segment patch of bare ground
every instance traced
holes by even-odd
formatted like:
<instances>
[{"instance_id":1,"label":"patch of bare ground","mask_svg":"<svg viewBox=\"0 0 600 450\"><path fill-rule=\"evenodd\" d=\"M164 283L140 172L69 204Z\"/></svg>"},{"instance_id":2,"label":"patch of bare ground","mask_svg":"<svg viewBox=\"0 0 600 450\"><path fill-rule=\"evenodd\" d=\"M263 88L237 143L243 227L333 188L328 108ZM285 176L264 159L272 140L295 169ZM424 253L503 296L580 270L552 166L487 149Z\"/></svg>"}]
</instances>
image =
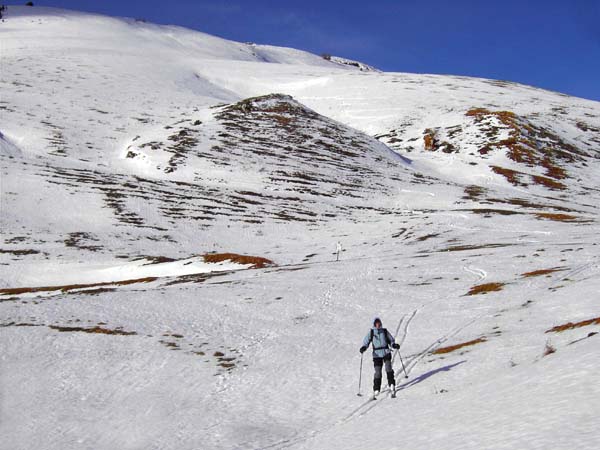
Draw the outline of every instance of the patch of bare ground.
<instances>
[{"instance_id":1,"label":"patch of bare ground","mask_svg":"<svg viewBox=\"0 0 600 450\"><path fill-rule=\"evenodd\" d=\"M178 343L170 341L160 340L159 341L159 342L168 348L174 350L180 350L180 347Z\"/></svg>"},{"instance_id":2,"label":"patch of bare ground","mask_svg":"<svg viewBox=\"0 0 600 450\"><path fill-rule=\"evenodd\" d=\"M422 242L435 237L439 236L439 233L433 233L435 234L430 234L426 235L416 238L416 240Z\"/></svg>"},{"instance_id":3,"label":"patch of bare ground","mask_svg":"<svg viewBox=\"0 0 600 450\"><path fill-rule=\"evenodd\" d=\"M521 198L510 198L506 199L498 198L490 198L486 200L492 203L496 203L511 204L511 205L540 210L547 210L552 209L563 212L574 212L574 210L570 208L562 206L538 203L534 203L529 200Z\"/></svg>"},{"instance_id":4,"label":"patch of bare ground","mask_svg":"<svg viewBox=\"0 0 600 450\"><path fill-rule=\"evenodd\" d=\"M160 264L163 263L173 262L176 260L175 259L167 257L161 256L144 256L138 259L143 259L148 261L149 262L143 265L146 265Z\"/></svg>"},{"instance_id":5,"label":"patch of bare ground","mask_svg":"<svg viewBox=\"0 0 600 450\"><path fill-rule=\"evenodd\" d=\"M515 244L490 243L492 244L472 245L460 245L450 246L443 249L439 250L439 252L445 252L466 251L483 249L492 248L498 248L511 246Z\"/></svg>"},{"instance_id":6,"label":"patch of bare ground","mask_svg":"<svg viewBox=\"0 0 600 450\"><path fill-rule=\"evenodd\" d=\"M490 292L497 292L502 290L506 283L496 282L491 283L487 283L479 285L473 286L466 295L475 295L486 294Z\"/></svg>"},{"instance_id":7,"label":"patch of bare ground","mask_svg":"<svg viewBox=\"0 0 600 450\"><path fill-rule=\"evenodd\" d=\"M25 323L19 322L10 322L8 323L0 324L0 327L9 327L13 326L16 327L34 327L45 326L42 324Z\"/></svg>"},{"instance_id":8,"label":"patch of bare ground","mask_svg":"<svg viewBox=\"0 0 600 450\"><path fill-rule=\"evenodd\" d=\"M527 272L520 275L525 278L541 276L550 274L552 273L566 270L566 268L552 268L548 269L541 269L533 271Z\"/></svg>"},{"instance_id":9,"label":"patch of bare ground","mask_svg":"<svg viewBox=\"0 0 600 450\"><path fill-rule=\"evenodd\" d=\"M10 254L18 256L31 255L36 254L40 254L40 251L35 250L31 249L0 249L0 254Z\"/></svg>"},{"instance_id":10,"label":"patch of bare ground","mask_svg":"<svg viewBox=\"0 0 600 450\"><path fill-rule=\"evenodd\" d=\"M509 137L500 141L489 143L478 151L482 154L487 154L492 148L506 148L509 159L533 168L540 168L545 169L544 176L538 175L531 175L532 183L546 186L551 189L561 190L566 189L566 185L555 180L569 178L563 164L582 160L586 154L556 135L544 128L536 125L510 111L490 111L484 108L474 108L466 112L467 117L473 117L476 122L481 124L488 123L493 117L509 130ZM524 173L500 168L496 172L506 177L508 181L516 185L523 185L523 181L519 179Z\"/></svg>"},{"instance_id":11,"label":"patch of bare ground","mask_svg":"<svg viewBox=\"0 0 600 450\"><path fill-rule=\"evenodd\" d=\"M439 128L429 128L424 130L424 134L423 138L424 142L424 149L430 151L441 151L445 153L457 153L458 151L455 146L448 142L440 140L439 135Z\"/></svg>"},{"instance_id":12,"label":"patch of bare ground","mask_svg":"<svg viewBox=\"0 0 600 450\"><path fill-rule=\"evenodd\" d=\"M77 291L77 294L84 295L88 295L93 296L105 293L115 292L117 288L98 288L94 289L88 289Z\"/></svg>"},{"instance_id":13,"label":"patch of bare ground","mask_svg":"<svg viewBox=\"0 0 600 450\"><path fill-rule=\"evenodd\" d=\"M464 194L463 199L475 201L478 201L482 195L486 194L487 190L486 188L480 186L474 185L468 185L464 190L465 196Z\"/></svg>"},{"instance_id":14,"label":"patch of bare ground","mask_svg":"<svg viewBox=\"0 0 600 450\"><path fill-rule=\"evenodd\" d=\"M236 365L236 359L238 359L234 356L229 357L225 356L222 352L215 352L214 356L217 360L217 366L227 370L227 371L231 371Z\"/></svg>"},{"instance_id":15,"label":"patch of bare ground","mask_svg":"<svg viewBox=\"0 0 600 450\"><path fill-rule=\"evenodd\" d=\"M554 332L557 333L573 329L591 325L600 325L600 317L590 319L574 323L570 322L560 325L554 327L546 331L546 333Z\"/></svg>"},{"instance_id":16,"label":"patch of bare ground","mask_svg":"<svg viewBox=\"0 0 600 450\"><path fill-rule=\"evenodd\" d=\"M180 284L191 283L202 283L210 278L223 275L230 272L218 272L218 274L206 273L183 275L178 276L173 279L166 282L163 286L168 287L166 286L171 286Z\"/></svg>"},{"instance_id":17,"label":"patch of bare ground","mask_svg":"<svg viewBox=\"0 0 600 450\"><path fill-rule=\"evenodd\" d=\"M518 211L501 209L485 208L473 208L471 209L460 209L456 211L460 211L471 212L475 214L480 214L486 216L490 216L494 214L510 216L508 215L513 215L524 214Z\"/></svg>"},{"instance_id":18,"label":"patch of bare ground","mask_svg":"<svg viewBox=\"0 0 600 450\"><path fill-rule=\"evenodd\" d=\"M74 232L68 234L68 237L64 241L65 246L75 248L82 250L86 250L96 252L102 249L102 246L98 245L92 245L88 242L98 242L98 239L88 233L82 232Z\"/></svg>"},{"instance_id":19,"label":"patch of bare ground","mask_svg":"<svg viewBox=\"0 0 600 450\"><path fill-rule=\"evenodd\" d=\"M480 338L469 341L445 347L442 347L435 350L431 353L437 355L450 353L465 347L472 346L487 341L486 337L480 337Z\"/></svg>"},{"instance_id":20,"label":"patch of bare ground","mask_svg":"<svg viewBox=\"0 0 600 450\"><path fill-rule=\"evenodd\" d=\"M204 261L208 263L218 263L228 261L243 265L250 265L250 268L256 269L274 266L274 262L266 258L230 253L215 253L213 254L207 254L203 255Z\"/></svg>"},{"instance_id":21,"label":"patch of bare ground","mask_svg":"<svg viewBox=\"0 0 600 450\"><path fill-rule=\"evenodd\" d=\"M158 277L147 277L136 279L126 280L111 282L106 282L86 284L79 284L41 287L3 288L5 289L0 289L0 295L20 295L29 293L48 292L56 291L67 292L83 289L107 286L122 286L140 283L146 283L156 281Z\"/></svg>"},{"instance_id":22,"label":"patch of bare ground","mask_svg":"<svg viewBox=\"0 0 600 450\"><path fill-rule=\"evenodd\" d=\"M89 327L75 327L63 326L49 325L49 328L61 332L79 332L100 334L115 335L135 335L138 333L134 332L125 331L120 327L113 329L104 328L99 326Z\"/></svg>"},{"instance_id":23,"label":"patch of bare ground","mask_svg":"<svg viewBox=\"0 0 600 450\"><path fill-rule=\"evenodd\" d=\"M539 219L549 220L561 222L582 223L589 223L594 221L590 219L582 219L578 217L569 214L557 213L535 213L535 216Z\"/></svg>"}]
</instances>

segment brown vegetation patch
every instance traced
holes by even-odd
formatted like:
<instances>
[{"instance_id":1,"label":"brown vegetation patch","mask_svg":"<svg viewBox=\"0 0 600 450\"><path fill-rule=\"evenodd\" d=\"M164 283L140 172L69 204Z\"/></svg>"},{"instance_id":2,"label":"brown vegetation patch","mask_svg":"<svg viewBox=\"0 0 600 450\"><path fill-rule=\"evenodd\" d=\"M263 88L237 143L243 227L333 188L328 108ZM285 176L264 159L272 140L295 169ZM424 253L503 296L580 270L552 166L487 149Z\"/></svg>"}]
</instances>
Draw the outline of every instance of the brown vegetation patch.
<instances>
[{"instance_id":1,"label":"brown vegetation patch","mask_svg":"<svg viewBox=\"0 0 600 450\"><path fill-rule=\"evenodd\" d=\"M541 210L546 209L554 209L558 211L567 212L572 212L575 210L563 206L538 203L534 203L529 200L521 198L510 198L506 199L498 198L489 198L488 201L494 203L502 203L529 208Z\"/></svg>"},{"instance_id":2,"label":"brown vegetation patch","mask_svg":"<svg viewBox=\"0 0 600 450\"><path fill-rule=\"evenodd\" d=\"M464 193L465 191L465 197L464 195L463 199L473 200L474 201L478 201L481 196L487 192L487 191L488 190L483 187L475 185L470 185L465 188Z\"/></svg>"},{"instance_id":3,"label":"brown vegetation patch","mask_svg":"<svg viewBox=\"0 0 600 450\"><path fill-rule=\"evenodd\" d=\"M472 346L482 342L486 342L486 337L482 337L477 339L462 343L450 346L444 347L439 348L432 352L432 354L444 354L449 353L468 346Z\"/></svg>"},{"instance_id":4,"label":"brown vegetation patch","mask_svg":"<svg viewBox=\"0 0 600 450\"><path fill-rule=\"evenodd\" d=\"M547 177L536 175L532 175L532 178L535 184L542 185L551 189L558 190L562 190L566 189L566 185ZM566 177L562 176L561 179Z\"/></svg>"},{"instance_id":5,"label":"brown vegetation patch","mask_svg":"<svg viewBox=\"0 0 600 450\"><path fill-rule=\"evenodd\" d=\"M459 251L465 251L482 249L491 248L498 248L511 246L514 244L505 244L498 243L494 244L470 245L461 245L451 246L441 250L438 252Z\"/></svg>"},{"instance_id":6,"label":"brown vegetation patch","mask_svg":"<svg viewBox=\"0 0 600 450\"><path fill-rule=\"evenodd\" d=\"M426 129L424 132L424 146L425 150L430 150L430 151L435 149L436 139L436 135L435 131L430 129Z\"/></svg>"},{"instance_id":7,"label":"brown vegetation patch","mask_svg":"<svg viewBox=\"0 0 600 450\"><path fill-rule=\"evenodd\" d=\"M544 219L562 222L581 222L581 219L575 216L569 214L555 213L536 213L535 216L540 219Z\"/></svg>"},{"instance_id":8,"label":"brown vegetation patch","mask_svg":"<svg viewBox=\"0 0 600 450\"><path fill-rule=\"evenodd\" d=\"M175 259L167 257L161 256L145 256L141 258L150 262L147 263L143 265L149 265L167 263L176 261Z\"/></svg>"},{"instance_id":9,"label":"brown vegetation patch","mask_svg":"<svg viewBox=\"0 0 600 450\"><path fill-rule=\"evenodd\" d=\"M229 370L233 369L235 367L235 363L231 363L221 362L217 364L219 365L218 366L222 367Z\"/></svg>"},{"instance_id":10,"label":"brown vegetation patch","mask_svg":"<svg viewBox=\"0 0 600 450\"><path fill-rule=\"evenodd\" d=\"M522 172L517 171L497 166L491 166L492 171L497 174L504 176L507 180L509 182L514 185L519 186L526 186L528 185L521 180L521 176L524 175Z\"/></svg>"},{"instance_id":11,"label":"brown vegetation patch","mask_svg":"<svg viewBox=\"0 0 600 450\"><path fill-rule=\"evenodd\" d=\"M243 265L250 265L254 269L262 268L266 267L275 266L274 262L268 259L260 257L244 255L241 255L233 253L223 253L219 254L215 253L216 254L209 254L203 255L204 261L208 263L218 263L226 261L231 261L231 262Z\"/></svg>"},{"instance_id":12,"label":"brown vegetation patch","mask_svg":"<svg viewBox=\"0 0 600 450\"><path fill-rule=\"evenodd\" d=\"M87 284L78 284L57 286L37 287L8 288L0 289L0 295L19 295L27 293L46 292L58 291L67 292L82 289L106 286L122 286L139 283L145 283L157 280L157 277L148 277L144 278L111 282L106 282Z\"/></svg>"},{"instance_id":13,"label":"brown vegetation patch","mask_svg":"<svg viewBox=\"0 0 600 450\"><path fill-rule=\"evenodd\" d=\"M553 268L549 269L542 269L524 273L520 275L525 278L532 277L541 276L549 274L560 271L562 271L567 270L564 268Z\"/></svg>"},{"instance_id":14,"label":"brown vegetation patch","mask_svg":"<svg viewBox=\"0 0 600 450\"><path fill-rule=\"evenodd\" d=\"M486 294L489 292L494 292L501 291L505 285L505 283L497 282L492 282L474 286L470 289L467 295L473 295Z\"/></svg>"},{"instance_id":15,"label":"brown vegetation patch","mask_svg":"<svg viewBox=\"0 0 600 450\"><path fill-rule=\"evenodd\" d=\"M88 233L82 232L75 232L67 234L69 235L64 241L65 246L75 248L82 250L87 250L91 251L96 252L102 249L102 246L98 245L94 245L86 244L86 242L98 242L98 239L97 239Z\"/></svg>"},{"instance_id":16,"label":"brown vegetation patch","mask_svg":"<svg viewBox=\"0 0 600 450\"><path fill-rule=\"evenodd\" d=\"M431 238L433 238L439 236L439 233L432 233L434 234L430 234L426 235L416 238L417 241L421 241L422 242L427 240Z\"/></svg>"},{"instance_id":17,"label":"brown vegetation patch","mask_svg":"<svg viewBox=\"0 0 600 450\"><path fill-rule=\"evenodd\" d=\"M25 323L19 322L21 323L13 322L8 322L10 323L0 324L0 327L12 327L10 326L19 327L34 327L45 326L42 324Z\"/></svg>"},{"instance_id":18,"label":"brown vegetation patch","mask_svg":"<svg viewBox=\"0 0 600 450\"><path fill-rule=\"evenodd\" d=\"M175 342L171 342L163 340L159 340L159 342L169 348L174 349L179 349L179 345Z\"/></svg>"},{"instance_id":19,"label":"brown vegetation patch","mask_svg":"<svg viewBox=\"0 0 600 450\"><path fill-rule=\"evenodd\" d=\"M596 318L587 320L575 323L569 322L565 324L556 326L546 331L546 333L555 332L557 333L573 329L591 325L600 325L600 317Z\"/></svg>"},{"instance_id":20,"label":"brown vegetation patch","mask_svg":"<svg viewBox=\"0 0 600 450\"><path fill-rule=\"evenodd\" d=\"M103 328L99 326L89 327L90 328L78 327L71 327L50 325L49 328L56 330L60 332L75 332L94 333L98 334L119 335L136 335L136 332L131 332L125 331L120 328L112 329Z\"/></svg>"},{"instance_id":21,"label":"brown vegetation patch","mask_svg":"<svg viewBox=\"0 0 600 450\"><path fill-rule=\"evenodd\" d=\"M13 249L0 249L0 254L10 254L18 256L30 255L34 254L38 254L41 252L40 251L29 249L11 250Z\"/></svg>"},{"instance_id":22,"label":"brown vegetation patch","mask_svg":"<svg viewBox=\"0 0 600 450\"><path fill-rule=\"evenodd\" d=\"M578 160L585 154L575 147L544 128L537 126L509 111L492 111L482 108L474 108L466 112L467 117L473 117L477 123L485 123L490 118L494 117L509 130L509 138L488 143L478 152L485 155L495 148L505 148L510 159L533 168L544 168L544 175L531 175L532 183L545 186L551 189L560 190L566 189L566 185L555 180L569 178L563 163L571 163ZM515 185L520 186L524 185L521 179L522 173L501 168L492 168L495 172L506 177L508 181Z\"/></svg>"},{"instance_id":23,"label":"brown vegetation patch","mask_svg":"<svg viewBox=\"0 0 600 450\"><path fill-rule=\"evenodd\" d=\"M522 213L518 211L500 209L484 208L478 208L474 209L460 209L456 211L466 211L471 212L476 214L480 214L488 216L493 214L506 215L517 215Z\"/></svg>"},{"instance_id":24,"label":"brown vegetation patch","mask_svg":"<svg viewBox=\"0 0 600 450\"><path fill-rule=\"evenodd\" d=\"M436 128L434 129L429 128L424 130L424 149L430 151L441 151L445 153L453 153L457 152L456 147L450 143L446 141L441 141L438 136L438 130L440 130Z\"/></svg>"}]
</instances>

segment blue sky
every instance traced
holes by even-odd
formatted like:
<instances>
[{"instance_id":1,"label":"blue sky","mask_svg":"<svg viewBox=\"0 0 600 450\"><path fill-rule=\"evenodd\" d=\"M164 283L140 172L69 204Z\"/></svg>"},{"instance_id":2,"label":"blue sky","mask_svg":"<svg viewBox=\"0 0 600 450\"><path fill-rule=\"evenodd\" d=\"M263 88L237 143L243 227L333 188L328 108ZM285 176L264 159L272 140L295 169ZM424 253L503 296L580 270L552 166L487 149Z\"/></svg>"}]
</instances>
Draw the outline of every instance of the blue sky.
<instances>
[{"instance_id":1,"label":"blue sky","mask_svg":"<svg viewBox=\"0 0 600 450\"><path fill-rule=\"evenodd\" d=\"M374 0L370 2L350 0L282 0L232 1L186 0L161 1L155 0L51 0L33 2L39 5L61 7L145 19L152 22L185 26L229 39L293 47L319 54L327 53L359 60L387 71L463 75L515 81L600 101L600 0L504 0L495 2L482 0Z\"/></svg>"}]
</instances>

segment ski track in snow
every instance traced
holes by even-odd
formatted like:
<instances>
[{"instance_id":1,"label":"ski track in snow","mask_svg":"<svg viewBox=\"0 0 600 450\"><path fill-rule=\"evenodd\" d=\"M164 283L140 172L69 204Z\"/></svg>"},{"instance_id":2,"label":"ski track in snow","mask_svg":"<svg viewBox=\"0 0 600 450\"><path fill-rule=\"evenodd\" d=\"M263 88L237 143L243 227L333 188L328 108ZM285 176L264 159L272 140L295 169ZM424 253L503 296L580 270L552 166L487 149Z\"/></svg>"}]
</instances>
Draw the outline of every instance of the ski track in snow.
<instances>
[{"instance_id":1,"label":"ski track in snow","mask_svg":"<svg viewBox=\"0 0 600 450\"><path fill-rule=\"evenodd\" d=\"M159 450L270 448L397 448L405 443L418 450L445 449L600 448L597 429L599 386L595 381L599 279L598 239L600 104L514 83L463 77L376 72L363 65L337 64L298 50L229 41L182 28L53 9L9 6L2 23L0 129L0 290L0 361L0 434L7 449L29 449L44 441L49 450L136 448ZM392 353L399 397L394 405L385 387L377 401L356 398L357 345L365 324L376 314L389 324L401 349ZM205 255L231 252L268 258L276 265L256 270L243 264L205 264ZM379 426L393 414L407 416L411 418L398 427ZM364 386L370 386L372 363L364 361ZM433 355L444 344L459 351ZM558 334L551 330L565 324L577 324ZM333 252L337 242L343 245L338 263Z\"/></svg>"},{"instance_id":2,"label":"ski track in snow","mask_svg":"<svg viewBox=\"0 0 600 450\"><path fill-rule=\"evenodd\" d=\"M475 268L470 266L465 266L464 265L463 270L476 276L477 277L479 282L482 281L487 278L487 273L482 269Z\"/></svg>"},{"instance_id":3,"label":"ski track in snow","mask_svg":"<svg viewBox=\"0 0 600 450\"><path fill-rule=\"evenodd\" d=\"M379 398L375 400L370 398L364 402L349 414L317 430L313 430L302 436L284 440L274 444L260 448L265 450L275 448L289 448L297 444L305 442L323 433L331 431L335 427L349 422L357 418L363 417L379 405L379 404L390 396L390 391L387 387L382 390ZM421 360L449 339L461 332L478 320L474 319L456 328L447 334L439 338L420 352L410 357L405 363L406 372L409 376L420 360ZM419 310L414 310L407 319L406 315L401 318L396 331L398 331L403 322L405 325L403 335L401 342L403 344L407 336L409 323L416 315ZM414 382L409 381L397 385L397 392L400 393L404 390L409 389ZM395 372L396 379L404 379L404 372L402 368L398 368Z\"/></svg>"}]
</instances>

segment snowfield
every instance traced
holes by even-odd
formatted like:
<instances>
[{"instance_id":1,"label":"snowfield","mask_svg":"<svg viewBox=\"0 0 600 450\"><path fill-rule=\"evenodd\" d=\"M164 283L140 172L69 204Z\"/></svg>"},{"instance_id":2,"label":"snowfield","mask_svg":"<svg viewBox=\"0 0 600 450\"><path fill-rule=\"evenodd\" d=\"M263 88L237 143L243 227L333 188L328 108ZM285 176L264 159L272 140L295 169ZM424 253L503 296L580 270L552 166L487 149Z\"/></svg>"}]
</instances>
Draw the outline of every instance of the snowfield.
<instances>
[{"instance_id":1,"label":"snowfield","mask_svg":"<svg viewBox=\"0 0 600 450\"><path fill-rule=\"evenodd\" d=\"M342 57L326 59L299 50L233 42L187 29L49 8L9 6L0 25L0 449L92 449L597 449L600 445L598 364L600 263L598 210L600 205L600 103L504 81L385 72ZM386 388L375 402L370 399L373 369L370 352L365 353L359 394L360 344L377 315L401 346L393 359L399 395L394 400ZM336 243L343 248L336 262Z\"/></svg>"}]
</instances>

